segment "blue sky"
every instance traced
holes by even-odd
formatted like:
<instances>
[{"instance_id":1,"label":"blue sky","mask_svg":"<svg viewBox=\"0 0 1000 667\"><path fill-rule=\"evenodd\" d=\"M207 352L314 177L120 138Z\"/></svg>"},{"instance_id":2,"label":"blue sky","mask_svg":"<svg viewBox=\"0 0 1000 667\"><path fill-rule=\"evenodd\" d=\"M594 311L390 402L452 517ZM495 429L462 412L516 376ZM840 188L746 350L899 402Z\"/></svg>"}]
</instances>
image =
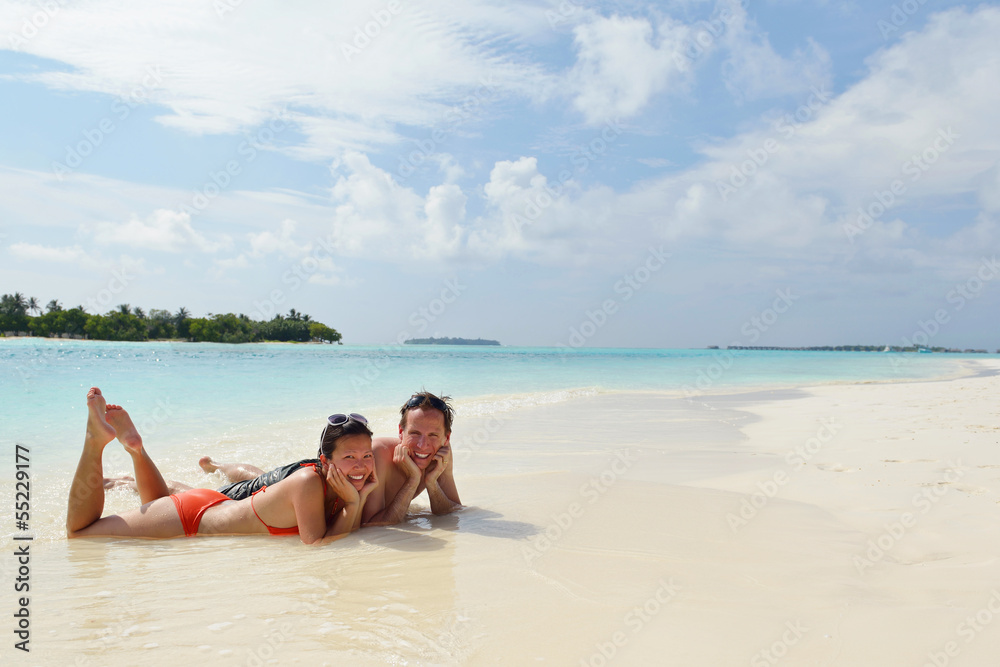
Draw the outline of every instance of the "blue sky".
<instances>
[{"instance_id":1,"label":"blue sky","mask_svg":"<svg viewBox=\"0 0 1000 667\"><path fill-rule=\"evenodd\" d=\"M264 7L236 0L160 2L153 6L50 0L0 3L0 289L104 312L121 303L195 313L241 312L260 317L294 308L339 329L349 344L382 344L431 335L494 338L511 345L638 346L900 344L909 339L936 345L997 349L1000 306L1000 125L1000 8L997 3L931 2L678 1L674 2L298 2Z\"/></svg>"}]
</instances>

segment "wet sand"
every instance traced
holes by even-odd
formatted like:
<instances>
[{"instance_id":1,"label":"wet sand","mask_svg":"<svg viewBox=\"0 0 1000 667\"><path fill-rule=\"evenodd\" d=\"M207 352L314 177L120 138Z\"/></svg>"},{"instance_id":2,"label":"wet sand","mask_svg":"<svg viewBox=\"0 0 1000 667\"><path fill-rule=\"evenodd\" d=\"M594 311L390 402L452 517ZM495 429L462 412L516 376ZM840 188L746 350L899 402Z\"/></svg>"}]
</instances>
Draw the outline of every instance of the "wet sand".
<instances>
[{"instance_id":1,"label":"wet sand","mask_svg":"<svg viewBox=\"0 0 1000 667\"><path fill-rule=\"evenodd\" d=\"M408 521L396 527L367 529L324 548L305 547L294 538L212 538L159 541L49 540L33 545L31 664L103 665L166 664L200 661L223 665L345 664L760 665L862 665L991 664L1000 646L1000 568L994 527L1000 518L1000 377L982 376L931 382L829 386L688 399L660 393L610 393L576 397L565 402L458 420L454 437L457 478L466 509L448 517L432 517L421 498ZM66 508L42 507L50 533L61 525ZM108 507L134 502L123 492L114 492ZM11 558L4 558L3 577L11 581Z\"/></svg>"}]
</instances>

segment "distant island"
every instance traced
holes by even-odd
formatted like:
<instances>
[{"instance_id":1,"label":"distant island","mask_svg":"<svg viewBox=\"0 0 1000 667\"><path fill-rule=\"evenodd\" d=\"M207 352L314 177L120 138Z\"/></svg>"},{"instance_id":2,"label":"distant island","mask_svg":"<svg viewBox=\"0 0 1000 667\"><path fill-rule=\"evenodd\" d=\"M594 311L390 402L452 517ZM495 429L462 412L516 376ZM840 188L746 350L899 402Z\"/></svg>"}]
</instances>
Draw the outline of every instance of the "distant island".
<instances>
[{"instance_id":1,"label":"distant island","mask_svg":"<svg viewBox=\"0 0 1000 667\"><path fill-rule=\"evenodd\" d=\"M443 337L441 338L408 339L403 343L410 345L469 345L492 346L500 346L499 341L478 338L476 339L454 338Z\"/></svg>"},{"instance_id":2,"label":"distant island","mask_svg":"<svg viewBox=\"0 0 1000 667\"><path fill-rule=\"evenodd\" d=\"M242 313L209 314L205 317L192 317L187 309L182 307L175 313L158 309L145 310L125 304L103 314L89 314L83 305L65 309L58 300L49 300L44 312L38 300L17 292L0 296L0 337L36 336L41 337L122 341L175 340L198 342L244 343L253 342L321 342L341 344L342 334L315 319L292 308L287 316L276 314L269 320L255 320Z\"/></svg>"}]
</instances>

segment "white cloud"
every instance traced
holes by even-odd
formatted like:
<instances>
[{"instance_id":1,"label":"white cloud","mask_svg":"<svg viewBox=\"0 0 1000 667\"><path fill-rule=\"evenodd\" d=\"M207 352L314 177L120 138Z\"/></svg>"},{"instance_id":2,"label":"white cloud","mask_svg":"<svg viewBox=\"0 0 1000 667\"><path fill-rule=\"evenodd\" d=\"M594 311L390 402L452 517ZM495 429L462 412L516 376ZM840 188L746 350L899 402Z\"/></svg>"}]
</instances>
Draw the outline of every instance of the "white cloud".
<instances>
[{"instance_id":1,"label":"white cloud","mask_svg":"<svg viewBox=\"0 0 1000 667\"><path fill-rule=\"evenodd\" d=\"M362 148L397 140L400 126L434 127L457 97L490 73L504 91L542 98L553 81L534 67L469 44L491 30L469 10L450 24L422 3L376 40L349 67L337 47L374 5L362 5L334 30L333 14L314 17L315 35L294 6L286 17L245 3L223 20L226 36L204 21L194 54L167 53L157 62L150 47L129 42L137 77L153 62L171 63L160 67L172 119L186 128L219 131L253 125L284 104L292 108L293 123L308 135L298 150L303 157L341 156L327 202L295 193L225 192L196 222L161 207L180 198L168 189L139 197L146 205L121 205L98 220L124 220L132 211L155 212L120 224L91 224L98 240L158 250L216 252L231 238L203 231L221 220L237 220L254 231L231 236L247 241L239 255L216 262L223 270L257 266L276 255L293 260L304 258L315 236L331 229L339 254L390 262L496 260L513 257L539 263L566 262L595 265L655 237L693 245L709 239L720 248L863 261L890 255L911 266L929 266L934 242L954 255L996 238L990 217L935 242L906 207L964 198L994 212L1000 208L1000 132L994 119L1000 104L1000 57L994 39L1000 32L1000 9L953 10L930 17L926 26L871 57L867 74L847 89L819 100L796 121L775 127L761 119L759 127L697 147L704 160L619 191L569 180L560 184L532 155L493 162L489 176L472 185L458 160L438 155L442 181L418 192L376 166ZM684 88L697 68L676 56L698 28L673 21L583 14L573 31L577 62L567 74L575 107L589 122L641 113L661 94ZM805 42L804 52L783 58L743 12L707 48L728 59L727 82L748 98L797 95L829 76L826 52ZM73 26L50 26L72 40L32 42L31 48L81 67L57 85L113 89L129 77L109 52L91 52ZM52 207L56 192L68 202L46 217L60 224L98 206L75 206L95 179L77 174L58 187L53 182L27 196L12 188L22 218L32 205ZM905 181L906 193L851 246L843 226L896 178ZM717 188L770 141L779 147L724 201ZM903 168L951 129L957 138L916 181ZM261 55L246 45L269 18L277 22ZM194 67L196 61L224 63L235 79L223 81ZM535 18L516 18L492 5L509 22L504 30L531 32ZM340 281L333 258L308 281ZM104 179L102 207L113 206L114 182ZM430 31L435 37L431 46L405 51ZM90 29L102 10L78 15ZM131 26L137 17L126 8L121 19ZM116 32L97 27L97 41ZM647 158L646 164L662 166L664 158ZM205 31L222 40L211 47ZM312 49L324 33L325 48Z\"/></svg>"},{"instance_id":2,"label":"white cloud","mask_svg":"<svg viewBox=\"0 0 1000 667\"><path fill-rule=\"evenodd\" d=\"M343 270L335 264L329 252L325 238L316 238L301 244L296 241L297 222L291 219L284 219L278 226L277 232L269 230L246 235L251 249L232 258L216 259L214 263L215 270L214 275L220 277L230 270L242 270L266 265L271 254L292 262L283 271L288 280L304 280L312 284L331 285L344 284Z\"/></svg>"},{"instance_id":3,"label":"white cloud","mask_svg":"<svg viewBox=\"0 0 1000 667\"><path fill-rule=\"evenodd\" d=\"M250 233L249 238L251 247L250 256L259 257L275 252L285 258L297 258L308 254L312 244L297 245L293 238L297 224L294 220L286 219L279 224L279 230L277 234L269 230L258 233Z\"/></svg>"},{"instance_id":4,"label":"white cloud","mask_svg":"<svg viewBox=\"0 0 1000 667\"><path fill-rule=\"evenodd\" d=\"M596 18L590 22L577 26L574 31L577 50L577 62L569 77L575 96L572 104L590 124L597 124L620 116L629 117L643 110L653 96L673 85L682 85L688 66L682 53L684 45L691 35L690 28L667 18L654 30L648 19L616 16Z\"/></svg>"},{"instance_id":5,"label":"white cloud","mask_svg":"<svg viewBox=\"0 0 1000 667\"><path fill-rule=\"evenodd\" d=\"M55 88L127 95L139 85L150 102L169 110L156 120L191 133L232 133L250 130L286 110L306 139L289 150L298 157L325 159L345 151L400 141L397 126L432 127L440 123L450 106L490 79L505 93L537 99L547 94L553 80L542 68L513 55L503 55L492 45L540 32L545 23L544 8L522 3L500 6L486 0L468 0L447 5L417 0L393 3L401 9L390 13L384 0L360 0L352 3L257 5L243 3L220 17L215 8L225 4L172 0L141 7L102 0L58 6L58 14L31 38L15 45L21 51L70 65L68 72L51 70L22 77ZM0 8L0 36L19 33L23 22L37 6L7 4ZM157 72L157 81L145 88L151 70Z\"/></svg>"},{"instance_id":6,"label":"white cloud","mask_svg":"<svg viewBox=\"0 0 1000 667\"><path fill-rule=\"evenodd\" d=\"M97 265L80 246L62 247L53 247L20 242L12 244L9 249L10 254L19 260L32 261L80 264L88 268Z\"/></svg>"},{"instance_id":7,"label":"white cloud","mask_svg":"<svg viewBox=\"0 0 1000 667\"><path fill-rule=\"evenodd\" d=\"M79 245L59 247L47 246L39 244L21 242L10 245L9 252L16 260L35 263L39 262L43 263L66 264L74 265L89 272L103 273L113 268L132 274L140 275L149 273L146 267L145 260L141 258L134 258L128 255L120 255L117 261L111 260L94 253L90 253Z\"/></svg>"},{"instance_id":8,"label":"white cloud","mask_svg":"<svg viewBox=\"0 0 1000 667\"><path fill-rule=\"evenodd\" d=\"M170 252L178 252L194 250L206 253L213 253L231 243L230 238L222 236L219 241L211 241L193 228L189 213L157 208L143 221L134 216L126 223L101 222L94 225L93 234L95 241L102 244L114 244Z\"/></svg>"},{"instance_id":9,"label":"white cloud","mask_svg":"<svg viewBox=\"0 0 1000 667\"><path fill-rule=\"evenodd\" d=\"M730 2L732 16L727 22L722 39L729 53L722 70L727 87L738 101L803 94L812 88L828 86L831 80L832 64L829 54L815 40L807 39L807 49L798 49L788 58L784 58L775 51L766 35L748 19L746 10L741 2Z\"/></svg>"}]
</instances>

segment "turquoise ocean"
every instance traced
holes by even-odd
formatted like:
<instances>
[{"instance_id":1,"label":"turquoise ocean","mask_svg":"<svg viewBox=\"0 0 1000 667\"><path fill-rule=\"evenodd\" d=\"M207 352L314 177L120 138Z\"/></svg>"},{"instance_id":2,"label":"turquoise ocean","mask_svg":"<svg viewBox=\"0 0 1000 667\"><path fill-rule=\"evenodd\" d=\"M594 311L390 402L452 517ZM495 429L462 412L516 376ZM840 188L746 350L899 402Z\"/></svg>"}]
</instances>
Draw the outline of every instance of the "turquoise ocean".
<instances>
[{"instance_id":1,"label":"turquoise ocean","mask_svg":"<svg viewBox=\"0 0 1000 667\"><path fill-rule=\"evenodd\" d=\"M980 355L751 351L476 347L149 343L22 339L0 341L0 440L7 466L0 476L0 494L13 502L16 451L30 460L32 664L112 665L209 663L223 665L302 664L496 664L497 656L548 655L565 665L592 650L590 637L620 628L624 606L649 595L644 582L672 576L691 540L657 530L609 533L606 524L638 498L677 499L688 449L713 448L721 465L751 459L730 454L739 438L740 413L703 396L834 383L883 382L950 377L981 372ZM65 540L68 489L79 458L86 422L85 392L91 385L128 409L144 438L144 446L167 478L214 489L227 481L218 473L206 474L196 465L200 455L270 467L312 455L327 414L352 411L367 415L377 434L396 433L399 406L419 388L453 396L457 414L452 437L457 477L466 509L446 517L433 517L418 499L416 509L398 526L367 529L322 549L307 548L294 538L230 537L184 540ZM627 480L590 508L580 490L616 470L614 462L630 452L644 463L622 473ZM8 504L0 578L9 586L18 572L12 537L25 538L30 528L16 526ZM576 505L588 507L562 540L541 556L524 554L562 525L552 522ZM102 458L107 477L132 473L130 461L120 446L110 443ZM135 492L120 487L106 494L105 514L134 509L140 502ZM659 656L656 632L635 640ZM588 412L583 430L570 422L581 406ZM572 626L578 646L568 648L564 636ZM629 417L639 420L637 429L618 425ZM658 476L673 466L672 482ZM11 610L13 591L0 602ZM681 457L665 464L667 450ZM633 392L657 394L634 400Z\"/></svg>"},{"instance_id":2,"label":"turquoise ocean","mask_svg":"<svg viewBox=\"0 0 1000 667\"><path fill-rule=\"evenodd\" d=\"M842 382L880 382L945 377L974 372L978 355L681 349L582 349L481 346L363 346L308 344L228 344L169 342L118 342L25 338L0 341L0 444L12 462L17 443L28 449L31 467L33 515L42 540L62 541L66 498L82 445L86 419L85 395L90 386L99 386L109 402L126 407L144 438L145 446L165 476L194 486L218 487L227 481L218 474L206 476L196 464L201 456L251 463L266 469L315 454L318 436L329 413L358 412L367 416L376 434L389 435L397 432L399 406L420 389L452 397L457 413L451 444L460 458L472 434L462 426L493 415L513 416L518 408L544 405L607 392L665 392L683 397ZM106 476L132 475L131 462L119 447L108 447L103 458ZM109 512L132 507L135 498L125 496L109 504ZM0 486L5 490L15 470L12 463Z\"/></svg>"},{"instance_id":3,"label":"turquoise ocean","mask_svg":"<svg viewBox=\"0 0 1000 667\"><path fill-rule=\"evenodd\" d=\"M696 349L580 349L459 346L359 346L272 344L132 343L28 338L0 342L0 432L5 442L27 444L40 464L78 452L85 421L85 393L90 386L100 386L110 402L125 405L148 442L162 455L185 455L224 443L249 447L246 458L268 457L269 435L290 446L287 435L318 432L327 414L353 411L369 415L379 433L393 432L397 407L420 388L454 397L460 415L563 400L577 393L632 391L672 392L687 396L769 387L790 387L834 382L889 381L943 377L960 373L970 362L994 355L779 351L739 351Z\"/></svg>"}]
</instances>

